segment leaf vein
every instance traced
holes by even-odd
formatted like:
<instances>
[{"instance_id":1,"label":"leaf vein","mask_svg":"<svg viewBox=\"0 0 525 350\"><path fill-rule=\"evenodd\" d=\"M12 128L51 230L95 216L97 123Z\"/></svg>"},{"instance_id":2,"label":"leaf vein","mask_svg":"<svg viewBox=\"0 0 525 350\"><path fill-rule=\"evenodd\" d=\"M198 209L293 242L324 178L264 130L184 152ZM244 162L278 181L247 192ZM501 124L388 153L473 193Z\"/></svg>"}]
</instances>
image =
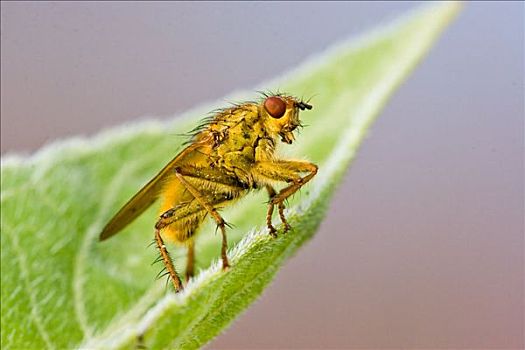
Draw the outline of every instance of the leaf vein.
<instances>
[{"instance_id":1,"label":"leaf vein","mask_svg":"<svg viewBox=\"0 0 525 350\"><path fill-rule=\"evenodd\" d=\"M16 259L20 268L20 273L29 297L29 301L31 305L31 310L30 315L37 328L40 335L48 348L52 349L56 348L45 328L43 322L41 315L37 297L33 291L29 275L29 269L26 257L18 239L17 235L12 233L14 231L12 227L5 227L8 226L3 220L4 229L2 229L2 233L8 235L12 241Z\"/></svg>"},{"instance_id":2,"label":"leaf vein","mask_svg":"<svg viewBox=\"0 0 525 350\"><path fill-rule=\"evenodd\" d=\"M93 337L94 331L93 327L89 324L86 306L86 300L83 289L85 278L84 272L86 263L88 259L90 245L95 241L100 229L104 215L109 209L110 205L115 199L120 191L126 177L131 172L140 164L138 162L134 163L128 162L116 174L108 185L108 189L101 201L100 208L94 219L92 224L87 228L79 248L74 264L74 271L72 280L72 284L74 300L74 307L77 320L84 334L84 339Z\"/></svg>"}]
</instances>

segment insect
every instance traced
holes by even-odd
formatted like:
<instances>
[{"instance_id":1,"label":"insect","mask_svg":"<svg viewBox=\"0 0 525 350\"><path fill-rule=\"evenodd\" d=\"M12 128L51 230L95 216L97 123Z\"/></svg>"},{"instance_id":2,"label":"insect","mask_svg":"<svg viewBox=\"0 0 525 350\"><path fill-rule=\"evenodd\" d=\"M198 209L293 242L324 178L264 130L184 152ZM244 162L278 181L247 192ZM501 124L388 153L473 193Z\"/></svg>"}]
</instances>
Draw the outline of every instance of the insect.
<instances>
[{"instance_id":1,"label":"insect","mask_svg":"<svg viewBox=\"0 0 525 350\"><path fill-rule=\"evenodd\" d=\"M218 211L252 191L265 188L269 196L266 224L272 236L276 237L276 230L272 224L272 216L276 206L285 231L291 228L284 215L285 201L316 175L318 167L308 161L279 159L275 153L278 140L291 145L295 139L293 131L300 126L299 111L313 109L310 104L294 97L279 93L275 94L264 94L259 101L248 102L217 110L195 129L186 147L120 209L104 228L100 235L100 240L104 240L119 232L152 205L158 198L162 199L159 217L155 225L155 242L160 253L159 259L163 262L177 292L184 288L164 243L164 239L187 246L186 280L190 279L194 274L195 251L194 240L198 228L207 216L213 219L222 235L221 257L223 270L228 268L226 229L228 225ZM274 189L274 183L287 183L279 192Z\"/></svg>"}]
</instances>

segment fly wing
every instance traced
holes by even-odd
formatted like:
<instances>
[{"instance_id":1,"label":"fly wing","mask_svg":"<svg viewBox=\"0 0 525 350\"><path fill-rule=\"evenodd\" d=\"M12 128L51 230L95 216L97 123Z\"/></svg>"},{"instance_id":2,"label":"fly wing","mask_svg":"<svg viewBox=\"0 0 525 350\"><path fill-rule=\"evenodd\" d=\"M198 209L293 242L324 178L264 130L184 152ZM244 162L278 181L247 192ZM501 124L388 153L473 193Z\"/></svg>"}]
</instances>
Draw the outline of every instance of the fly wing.
<instances>
[{"instance_id":1,"label":"fly wing","mask_svg":"<svg viewBox=\"0 0 525 350\"><path fill-rule=\"evenodd\" d=\"M123 206L105 226L99 237L101 241L106 239L116 234L133 221L156 201L161 193L164 181L173 173L174 168L188 162L197 155L201 156L209 152L207 145L209 140L201 140L190 145L180 153L172 160L151 180Z\"/></svg>"}]
</instances>

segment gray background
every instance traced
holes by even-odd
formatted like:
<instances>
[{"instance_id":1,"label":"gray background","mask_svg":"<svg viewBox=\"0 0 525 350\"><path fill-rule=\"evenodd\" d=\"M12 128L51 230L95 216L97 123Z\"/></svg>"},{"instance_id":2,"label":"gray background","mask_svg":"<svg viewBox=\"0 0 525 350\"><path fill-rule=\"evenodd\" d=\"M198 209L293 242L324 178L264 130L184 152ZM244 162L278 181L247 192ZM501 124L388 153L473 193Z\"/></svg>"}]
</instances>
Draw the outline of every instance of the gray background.
<instances>
[{"instance_id":1,"label":"gray background","mask_svg":"<svg viewBox=\"0 0 525 350\"><path fill-rule=\"evenodd\" d=\"M366 347L523 348L524 198L523 170L524 142L524 3L468 3L460 16L445 33L431 53L393 97L362 148L316 237L287 264L260 300L209 346L215 348L336 348ZM92 134L105 127L151 115L167 118L205 100L216 99L235 89L248 89L276 75L336 41L361 32L418 4L389 2L371 3L276 3L59 3L1 2L1 152L32 152L48 141L71 135Z\"/></svg>"}]
</instances>

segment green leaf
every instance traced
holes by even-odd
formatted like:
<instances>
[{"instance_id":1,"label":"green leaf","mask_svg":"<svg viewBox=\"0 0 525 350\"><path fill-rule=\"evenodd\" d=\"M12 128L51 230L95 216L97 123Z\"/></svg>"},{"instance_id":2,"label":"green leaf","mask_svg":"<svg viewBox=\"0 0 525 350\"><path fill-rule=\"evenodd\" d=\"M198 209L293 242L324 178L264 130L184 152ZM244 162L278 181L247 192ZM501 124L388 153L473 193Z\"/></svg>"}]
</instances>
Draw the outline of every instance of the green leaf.
<instances>
[{"instance_id":1,"label":"green leaf","mask_svg":"<svg viewBox=\"0 0 525 350\"><path fill-rule=\"evenodd\" d=\"M222 330L258 296L271 281L283 262L314 234L328 207L330 198L353 157L369 126L395 88L428 50L439 34L459 9L458 3L441 3L425 7L400 20L356 40L343 43L310 60L289 74L263 86L302 96L315 95L312 111L301 113L307 125L290 152L297 157L307 157L319 165L320 170L315 179L290 201L287 215L293 227L292 231L275 239L270 238L265 228L265 193L255 193L222 214L237 227L229 232L232 269L223 273L218 262L220 235L214 235L213 225L206 224L197 240L198 275L182 293L175 294L162 282L154 279L159 267L149 265L156 257L155 248L147 248L153 236L152 226L157 215L156 208L149 210L119 235L103 243L97 242L98 233L111 215L174 155L183 139L172 135L190 130L204 114L220 104L200 107L168 123L151 121L107 131L93 138L63 141L47 147L31 157L10 157L2 160L1 231L1 299L1 348L134 348L139 338L149 348L197 348L205 344ZM184 252L171 246L179 271L184 268ZM238 101L254 97L252 92L228 97Z\"/></svg>"}]
</instances>

